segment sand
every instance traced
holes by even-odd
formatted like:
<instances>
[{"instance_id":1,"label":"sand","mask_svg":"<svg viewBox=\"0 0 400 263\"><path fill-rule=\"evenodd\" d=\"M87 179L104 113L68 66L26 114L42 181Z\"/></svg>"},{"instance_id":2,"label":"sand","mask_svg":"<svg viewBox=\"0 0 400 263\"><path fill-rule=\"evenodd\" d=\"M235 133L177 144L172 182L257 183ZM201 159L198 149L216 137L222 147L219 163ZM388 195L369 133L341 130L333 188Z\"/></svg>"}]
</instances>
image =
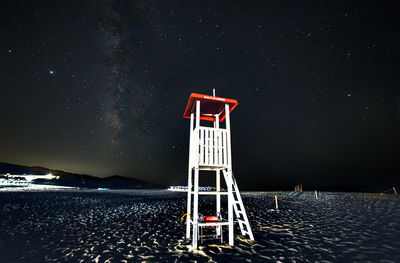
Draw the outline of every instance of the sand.
<instances>
[{"instance_id":1,"label":"sand","mask_svg":"<svg viewBox=\"0 0 400 263\"><path fill-rule=\"evenodd\" d=\"M190 250L190 240L185 240L185 224L179 220L186 210L186 194L160 190L99 191L95 190L49 189L34 189L27 191L23 189L2 190L0 192L0 262L256 262L400 262L400 196L388 195L382 196L363 193L320 193L320 198L316 200L313 192L296 193L292 192L253 192L243 193L242 197L248 212L256 241L251 241L238 235L235 239L235 247L231 247L216 240L208 240L196 250ZM200 209L205 214L212 214L215 206L214 200L210 197L201 198ZM304 203L279 202L279 210L274 209L274 204L264 207L276 194L284 200Z\"/></svg>"}]
</instances>

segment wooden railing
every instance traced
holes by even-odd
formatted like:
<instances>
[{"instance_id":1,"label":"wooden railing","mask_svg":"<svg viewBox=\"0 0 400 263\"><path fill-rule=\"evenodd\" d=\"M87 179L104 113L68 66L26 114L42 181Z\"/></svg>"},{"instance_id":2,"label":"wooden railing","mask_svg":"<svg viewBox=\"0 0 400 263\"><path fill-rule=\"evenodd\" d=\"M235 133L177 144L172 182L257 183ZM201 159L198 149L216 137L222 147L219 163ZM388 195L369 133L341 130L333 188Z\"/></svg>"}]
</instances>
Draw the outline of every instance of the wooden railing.
<instances>
[{"instance_id":1,"label":"wooden railing","mask_svg":"<svg viewBox=\"0 0 400 263\"><path fill-rule=\"evenodd\" d=\"M208 166L228 166L228 159L227 152L228 154L227 145L227 133L225 129L221 129L206 127L197 127L194 131L198 136L198 153L197 155L199 159L198 161L199 165Z\"/></svg>"}]
</instances>

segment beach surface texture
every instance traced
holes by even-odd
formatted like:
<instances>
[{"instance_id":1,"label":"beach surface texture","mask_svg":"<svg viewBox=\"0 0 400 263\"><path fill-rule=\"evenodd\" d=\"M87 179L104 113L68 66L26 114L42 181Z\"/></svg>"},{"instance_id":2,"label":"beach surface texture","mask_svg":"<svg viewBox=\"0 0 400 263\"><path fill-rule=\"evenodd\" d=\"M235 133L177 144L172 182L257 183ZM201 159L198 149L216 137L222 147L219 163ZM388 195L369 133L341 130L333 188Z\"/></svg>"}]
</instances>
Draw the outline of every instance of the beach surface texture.
<instances>
[{"instance_id":1,"label":"beach surface texture","mask_svg":"<svg viewBox=\"0 0 400 263\"><path fill-rule=\"evenodd\" d=\"M243 201L246 208L255 238L254 242L240 236L236 225L235 247L231 247L215 239L207 239L200 245L198 250L190 250L191 241L185 239L185 222L180 220L186 209L186 194L162 190L127 190L109 191L62 189L27 189L0 189L0 248L1 262L201 262L379 262L400 262L400 197L393 194L343 193L320 192L317 200L314 192L242 192ZM215 200L210 196L200 198L198 211L204 215L213 215L215 208ZM279 209L275 209L274 196L278 196ZM204 231L212 234L213 227ZM224 239L228 240L226 230Z\"/></svg>"}]
</instances>

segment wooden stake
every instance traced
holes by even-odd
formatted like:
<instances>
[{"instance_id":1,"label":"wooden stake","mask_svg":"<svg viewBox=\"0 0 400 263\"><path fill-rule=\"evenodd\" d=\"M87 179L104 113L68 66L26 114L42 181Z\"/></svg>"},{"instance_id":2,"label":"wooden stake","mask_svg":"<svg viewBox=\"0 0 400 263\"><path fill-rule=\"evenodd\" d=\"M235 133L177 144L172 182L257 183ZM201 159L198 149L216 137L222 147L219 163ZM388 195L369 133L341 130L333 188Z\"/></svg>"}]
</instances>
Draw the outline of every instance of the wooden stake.
<instances>
[{"instance_id":1,"label":"wooden stake","mask_svg":"<svg viewBox=\"0 0 400 263\"><path fill-rule=\"evenodd\" d=\"M276 209L278 209L278 199L276 195L275 194L275 199Z\"/></svg>"},{"instance_id":2,"label":"wooden stake","mask_svg":"<svg viewBox=\"0 0 400 263\"><path fill-rule=\"evenodd\" d=\"M396 196L397 194L397 192L395 187L393 187L393 189Z\"/></svg>"}]
</instances>

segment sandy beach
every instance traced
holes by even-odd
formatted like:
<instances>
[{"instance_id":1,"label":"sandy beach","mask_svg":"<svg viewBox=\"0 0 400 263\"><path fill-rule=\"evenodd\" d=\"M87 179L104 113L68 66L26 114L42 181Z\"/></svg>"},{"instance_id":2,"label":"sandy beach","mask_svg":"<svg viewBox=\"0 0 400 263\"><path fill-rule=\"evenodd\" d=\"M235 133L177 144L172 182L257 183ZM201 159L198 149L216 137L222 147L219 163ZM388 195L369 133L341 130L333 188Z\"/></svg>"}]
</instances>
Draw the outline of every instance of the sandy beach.
<instances>
[{"instance_id":1,"label":"sandy beach","mask_svg":"<svg viewBox=\"0 0 400 263\"><path fill-rule=\"evenodd\" d=\"M22 189L1 189L0 194L1 205L0 212L1 221L0 244L1 262L200 262L400 262L400 256L400 197L389 194L382 196L376 194L358 193L319 193L319 200L315 199L314 192L244 192L242 196L255 237L254 242L236 235L234 248L215 240L206 240L197 251L190 250L190 242L184 238L185 225L180 219L185 212L186 204L186 194L162 190L121 190L117 191L75 190L66 189L50 190L35 189L27 191ZM211 197L200 198L200 212L212 214L216 204ZM266 206L276 194L279 198L279 209L275 210L275 203Z\"/></svg>"}]
</instances>

